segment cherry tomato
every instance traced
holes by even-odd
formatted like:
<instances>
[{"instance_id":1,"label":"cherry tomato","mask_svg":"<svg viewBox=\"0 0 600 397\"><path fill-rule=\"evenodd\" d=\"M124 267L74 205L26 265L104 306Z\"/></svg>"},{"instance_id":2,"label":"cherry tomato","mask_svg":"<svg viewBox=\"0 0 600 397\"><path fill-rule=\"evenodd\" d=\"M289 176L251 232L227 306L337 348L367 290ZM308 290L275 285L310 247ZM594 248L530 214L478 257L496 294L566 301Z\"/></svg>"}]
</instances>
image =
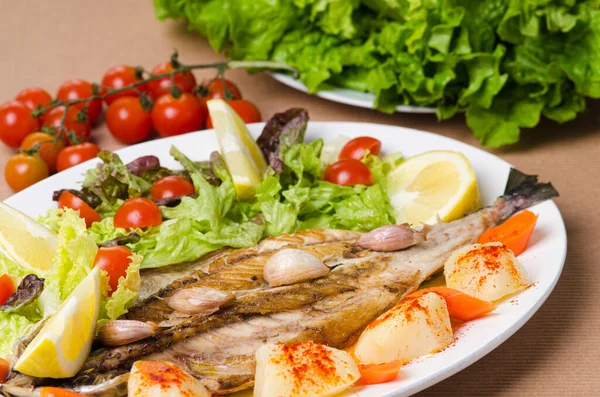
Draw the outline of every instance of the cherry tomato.
<instances>
[{"instance_id":1,"label":"cherry tomato","mask_svg":"<svg viewBox=\"0 0 600 397\"><path fill-rule=\"evenodd\" d=\"M52 100L51 95L46 91L40 88L36 87L30 87L32 88L27 88L18 93L15 100L22 103L26 106L31 110L35 110L38 106L42 108L49 106ZM43 114L40 116L40 120L43 122L44 116Z\"/></svg>"},{"instance_id":2,"label":"cherry tomato","mask_svg":"<svg viewBox=\"0 0 600 397\"><path fill-rule=\"evenodd\" d=\"M206 95L202 96L207 99L214 99L235 100L242 99L241 93L238 87L234 83L229 80L225 79L218 78L209 83L203 82L203 86L205 87Z\"/></svg>"},{"instance_id":3,"label":"cherry tomato","mask_svg":"<svg viewBox=\"0 0 600 397\"><path fill-rule=\"evenodd\" d=\"M255 105L250 102L246 100L233 100L227 102L235 111L242 119L246 123L251 123L263 121L262 120L260 113L258 109ZM206 128L209 129L213 128L212 121L209 114L206 124Z\"/></svg>"},{"instance_id":4,"label":"cherry tomato","mask_svg":"<svg viewBox=\"0 0 600 397\"><path fill-rule=\"evenodd\" d=\"M183 134L201 129L206 119L206 114L199 101L194 95L187 93L183 93L178 99L170 95L166 95L159 98L154 105L151 113L153 125L158 133L163 137Z\"/></svg>"},{"instance_id":5,"label":"cherry tomato","mask_svg":"<svg viewBox=\"0 0 600 397\"><path fill-rule=\"evenodd\" d=\"M60 196L58 202L58 208L64 208L64 207L79 211L80 217L84 219L87 227L89 228L93 223L101 221L100 215L90 206L85 202L75 195L67 191L63 191Z\"/></svg>"},{"instance_id":6,"label":"cherry tomato","mask_svg":"<svg viewBox=\"0 0 600 397\"><path fill-rule=\"evenodd\" d=\"M54 387L42 387L39 393L39 397L85 397L84 395L65 389Z\"/></svg>"},{"instance_id":7,"label":"cherry tomato","mask_svg":"<svg viewBox=\"0 0 600 397\"><path fill-rule=\"evenodd\" d=\"M126 200L116 212L114 218L114 227L123 228L127 229L132 228L139 228L158 225L162 223L162 216L158 207L152 200L146 198L139 197Z\"/></svg>"},{"instance_id":8,"label":"cherry tomato","mask_svg":"<svg viewBox=\"0 0 600 397\"><path fill-rule=\"evenodd\" d=\"M155 99L171 93L170 87L171 87L171 77L164 77L147 83L148 90L151 96ZM191 93L196 85L196 80L191 71L185 71L187 72L178 73L173 76L173 84L177 87L184 93ZM156 75L171 72L173 68L170 62L165 62L158 65L152 70L152 74Z\"/></svg>"},{"instance_id":9,"label":"cherry tomato","mask_svg":"<svg viewBox=\"0 0 600 397\"><path fill-rule=\"evenodd\" d=\"M182 177L174 176L167 176L156 181L152 186L151 191L151 195L154 200L161 200L175 197L179 197L195 193L195 188L191 183Z\"/></svg>"},{"instance_id":10,"label":"cherry tomato","mask_svg":"<svg viewBox=\"0 0 600 397\"><path fill-rule=\"evenodd\" d=\"M8 376L10 372L10 368L11 366L9 361L5 359L0 357L0 384L1 384L5 381Z\"/></svg>"},{"instance_id":11,"label":"cherry tomato","mask_svg":"<svg viewBox=\"0 0 600 397\"><path fill-rule=\"evenodd\" d=\"M329 182L343 186L351 186L359 184L366 185L373 185L373 177L368 167L360 161L353 159L344 159L338 161L327 168L325 172L324 179Z\"/></svg>"},{"instance_id":12,"label":"cherry tomato","mask_svg":"<svg viewBox=\"0 0 600 397\"><path fill-rule=\"evenodd\" d=\"M121 65L110 68L103 77L101 83L103 87L114 89L119 89L132 84L140 80L136 76L136 70L134 67L126 65ZM109 105L118 98L125 97L137 97L138 93L135 90L131 89L123 92L107 96L104 100L108 106ZM144 92L146 89L145 84L137 86L137 90Z\"/></svg>"},{"instance_id":13,"label":"cherry tomato","mask_svg":"<svg viewBox=\"0 0 600 397\"><path fill-rule=\"evenodd\" d=\"M58 155L56 167L59 172L96 157L101 150L96 144L89 142L85 142L80 144L67 147L60 151Z\"/></svg>"},{"instance_id":14,"label":"cherry tomato","mask_svg":"<svg viewBox=\"0 0 600 397\"><path fill-rule=\"evenodd\" d=\"M109 279L109 287L110 285L109 297L118 287L118 282L121 277L126 277L128 267L131 263L131 258L132 254L130 250L123 246L115 246L111 247L100 247L95 258L94 265L107 272Z\"/></svg>"},{"instance_id":15,"label":"cherry tomato","mask_svg":"<svg viewBox=\"0 0 600 397\"><path fill-rule=\"evenodd\" d=\"M90 123L86 120L80 121L78 118L79 109L72 106L68 108L64 124L66 131L63 129L59 132L58 130L66 108L61 105L50 110L46 115L44 123L45 127L49 128L53 127L57 130L56 133L60 133L68 145L76 144L75 139L81 142L89 140L91 133ZM75 138L70 134L75 133Z\"/></svg>"},{"instance_id":16,"label":"cherry tomato","mask_svg":"<svg viewBox=\"0 0 600 397\"><path fill-rule=\"evenodd\" d=\"M0 305L4 304L8 298L16 292L16 288L10 276L6 274L0 277Z\"/></svg>"},{"instance_id":17,"label":"cherry tomato","mask_svg":"<svg viewBox=\"0 0 600 397\"><path fill-rule=\"evenodd\" d=\"M74 79L65 82L60 86L56 94L56 98L65 102L81 99L89 98L93 96L93 88L91 83L82 79ZM90 124L94 124L102 112L102 100L93 100L87 104L88 108L86 113ZM86 103L82 103L72 106L81 110L86 106Z\"/></svg>"},{"instance_id":18,"label":"cherry tomato","mask_svg":"<svg viewBox=\"0 0 600 397\"><path fill-rule=\"evenodd\" d=\"M20 148L24 150L29 150L37 146L38 149L37 154L47 165L50 173L56 171L56 164L59 152L64 149L65 145L61 139L55 140L53 135L43 132L35 132L28 135L23 141Z\"/></svg>"},{"instance_id":19,"label":"cherry tomato","mask_svg":"<svg viewBox=\"0 0 600 397\"><path fill-rule=\"evenodd\" d=\"M365 154L367 150L371 153L370 154L376 155L380 152L381 148L381 141L371 137L364 136L352 139L343 147L337 159L352 159L361 160Z\"/></svg>"},{"instance_id":20,"label":"cherry tomato","mask_svg":"<svg viewBox=\"0 0 600 397\"><path fill-rule=\"evenodd\" d=\"M27 106L20 102L16 101L12 101L4 103L0 107L0 139L7 145L14 148L18 148L26 136L32 132L36 131L39 127L38 121L31 115L31 111Z\"/></svg>"},{"instance_id":21,"label":"cherry tomato","mask_svg":"<svg viewBox=\"0 0 600 397\"><path fill-rule=\"evenodd\" d=\"M123 142L131 144L139 142L149 137L152 131L152 119L150 111L144 109L141 104L139 98L131 97L122 97L111 103L106 113L106 122L109 130L113 136Z\"/></svg>"},{"instance_id":22,"label":"cherry tomato","mask_svg":"<svg viewBox=\"0 0 600 397\"><path fill-rule=\"evenodd\" d=\"M48 167L45 162L36 156L29 155L25 153L17 153L10 158L6 164L4 170L5 178L9 186L15 191L20 191L48 177L49 173Z\"/></svg>"}]
</instances>

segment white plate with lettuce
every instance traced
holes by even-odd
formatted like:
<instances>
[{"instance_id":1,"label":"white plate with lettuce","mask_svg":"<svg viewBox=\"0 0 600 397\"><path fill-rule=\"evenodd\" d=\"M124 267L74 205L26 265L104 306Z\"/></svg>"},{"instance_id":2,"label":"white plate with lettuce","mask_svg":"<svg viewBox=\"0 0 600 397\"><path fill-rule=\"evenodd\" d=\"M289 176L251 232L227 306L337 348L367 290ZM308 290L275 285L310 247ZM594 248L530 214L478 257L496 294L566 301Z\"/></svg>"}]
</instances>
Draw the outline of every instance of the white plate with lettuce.
<instances>
[{"instance_id":1,"label":"white plate with lettuce","mask_svg":"<svg viewBox=\"0 0 600 397\"><path fill-rule=\"evenodd\" d=\"M422 358L404 367L399 378L393 382L351 390L350 394L357 396L408 396L437 383L472 364L496 348L518 330L540 307L552 291L561 273L566 253L566 233L561 215L556 205L549 201L537 205L531 209L540 216L531 240L530 247L519 257L534 285L509 301L502 302L493 314L472 322L457 331L457 341L441 353ZM509 164L497 157L478 149L448 138L433 134L405 128L363 123L335 122L310 122L306 135L306 143L319 138L330 140L342 135L352 138L367 135L379 139L382 143L382 153L387 154L400 151L407 157L431 150L454 150L463 153L470 161L476 173L483 205L489 204L503 192L510 168ZM125 163L150 154L158 157L164 167L181 169L181 165L170 156L169 151L173 144L194 161L207 160L212 152L218 148L214 132L209 130L169 138L151 141L121 149L117 153ZM7 199L6 203L36 219L57 205L51 198L54 191L67 188L78 189L81 185L86 171L99 164L100 160L92 160L55 175ZM165 261L177 262L203 253L202 241L193 241L185 234L183 226L179 225L171 232L165 231L145 240L146 248L140 247L140 253L148 255L141 267L154 267ZM97 238L107 238L115 233L106 225L99 225L96 230L87 233L107 234ZM220 220L225 226L247 231L242 221ZM272 232L277 233L285 230L284 221L275 219L272 225ZM258 123L247 126L254 136L259 136L264 124ZM207 218L212 228L219 219ZM1 329L11 326L0 319ZM360 220L346 218L349 225ZM187 214L195 216L206 217L206 214ZM319 221L331 222L326 216ZM217 233L224 226L216 225ZM199 250L194 250L189 246L198 246ZM291 213L286 213L284 217L289 218Z\"/></svg>"}]
</instances>

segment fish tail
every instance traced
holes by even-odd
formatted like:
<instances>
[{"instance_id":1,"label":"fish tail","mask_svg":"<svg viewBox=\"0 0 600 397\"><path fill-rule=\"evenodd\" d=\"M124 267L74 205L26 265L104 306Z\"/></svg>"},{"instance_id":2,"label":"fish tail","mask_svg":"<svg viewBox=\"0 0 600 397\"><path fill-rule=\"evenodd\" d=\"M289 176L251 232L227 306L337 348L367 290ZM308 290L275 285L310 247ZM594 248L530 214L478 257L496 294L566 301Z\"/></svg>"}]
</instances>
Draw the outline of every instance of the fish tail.
<instances>
[{"instance_id":1,"label":"fish tail","mask_svg":"<svg viewBox=\"0 0 600 397\"><path fill-rule=\"evenodd\" d=\"M553 187L551 183L539 183L537 175L527 175L513 168L511 168L503 196L499 197L499 201L502 205L501 211L504 219L519 211L532 206L536 204L559 196L558 191Z\"/></svg>"}]
</instances>

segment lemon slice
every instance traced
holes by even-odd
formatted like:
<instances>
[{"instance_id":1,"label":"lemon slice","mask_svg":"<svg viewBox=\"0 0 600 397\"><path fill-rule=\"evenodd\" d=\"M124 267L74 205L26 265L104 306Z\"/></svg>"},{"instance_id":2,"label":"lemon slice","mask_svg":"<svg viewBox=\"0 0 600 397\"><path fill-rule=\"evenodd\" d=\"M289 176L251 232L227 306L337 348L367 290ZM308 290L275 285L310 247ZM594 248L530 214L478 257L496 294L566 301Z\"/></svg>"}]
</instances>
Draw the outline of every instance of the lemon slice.
<instances>
[{"instance_id":1,"label":"lemon slice","mask_svg":"<svg viewBox=\"0 0 600 397\"><path fill-rule=\"evenodd\" d=\"M81 368L91 349L98 317L101 297L101 281L99 269L95 266L63 303L60 308L48 321L28 346L15 365L16 370L27 375L43 378L65 378L74 376Z\"/></svg>"},{"instance_id":2,"label":"lemon slice","mask_svg":"<svg viewBox=\"0 0 600 397\"><path fill-rule=\"evenodd\" d=\"M396 210L396 223L407 223L414 225L423 223L430 224L435 224L438 218L446 222L460 218L469 212L478 209L480 205L479 194L475 174L467 158L459 152L441 150L428 152L409 158L388 174L388 189L391 204Z\"/></svg>"},{"instance_id":3,"label":"lemon slice","mask_svg":"<svg viewBox=\"0 0 600 397\"><path fill-rule=\"evenodd\" d=\"M242 200L252 198L255 194L257 185L261 183L267 164L261 150L248 130L244 122L239 116L224 100L208 100L207 104L221 152L233 180L238 198Z\"/></svg>"},{"instance_id":4,"label":"lemon slice","mask_svg":"<svg viewBox=\"0 0 600 397\"><path fill-rule=\"evenodd\" d=\"M52 258L58 242L56 234L26 215L0 201L0 250L24 268L38 274L44 274L52 265Z\"/></svg>"}]
</instances>

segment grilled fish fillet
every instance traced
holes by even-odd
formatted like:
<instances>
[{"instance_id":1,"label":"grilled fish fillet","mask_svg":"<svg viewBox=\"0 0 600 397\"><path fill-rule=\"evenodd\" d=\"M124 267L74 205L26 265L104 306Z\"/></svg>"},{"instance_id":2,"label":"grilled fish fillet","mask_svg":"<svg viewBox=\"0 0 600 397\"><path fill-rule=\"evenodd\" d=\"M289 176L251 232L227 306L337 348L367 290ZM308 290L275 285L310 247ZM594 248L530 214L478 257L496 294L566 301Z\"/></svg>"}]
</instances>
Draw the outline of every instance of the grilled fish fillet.
<instances>
[{"instance_id":1,"label":"grilled fish fillet","mask_svg":"<svg viewBox=\"0 0 600 397\"><path fill-rule=\"evenodd\" d=\"M135 305L125 317L129 319L160 322L166 326L150 338L123 346L93 351L80 373L71 380L58 384L87 395L100 396L126 395L128 372L134 362L140 359L169 361L177 364L195 376L216 396L252 387L254 377L255 352L264 343L282 342L287 343L309 340L339 348L347 347L354 342L362 330L375 318L418 287L421 283L441 269L448 256L457 248L476 241L480 234L517 211L557 195L552 186L528 179L512 184L510 177L506 195L497 199L494 205L456 221L432 226L425 242L398 252L376 252L358 247L355 243L360 233L336 230L313 230L267 239L255 247L238 250L224 250L198 262L179 266L176 279L162 271L148 275L146 298ZM285 247L303 248L318 257L333 270L326 276L312 281L288 286L270 288L263 278L263 267L272 254ZM199 286L232 291L236 296L235 300L214 314L188 316L173 322L173 311L164 301L176 291ZM18 376L9 381L9 385L49 384L54 382Z\"/></svg>"}]
</instances>

